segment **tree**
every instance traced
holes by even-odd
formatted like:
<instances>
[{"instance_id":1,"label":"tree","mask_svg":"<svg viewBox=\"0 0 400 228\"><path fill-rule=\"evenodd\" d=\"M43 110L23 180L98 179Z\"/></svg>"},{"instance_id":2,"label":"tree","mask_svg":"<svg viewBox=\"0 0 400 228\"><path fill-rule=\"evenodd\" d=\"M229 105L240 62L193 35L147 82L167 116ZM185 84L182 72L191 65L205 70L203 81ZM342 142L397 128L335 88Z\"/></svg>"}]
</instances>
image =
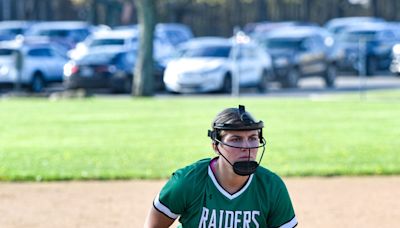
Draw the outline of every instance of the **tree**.
<instances>
[{"instance_id":1,"label":"tree","mask_svg":"<svg viewBox=\"0 0 400 228\"><path fill-rule=\"evenodd\" d=\"M153 64L153 42L156 12L156 4L156 0L136 0L136 5L138 13L139 31L139 44L138 57L136 61L134 72L133 82L132 95L137 96L152 96L154 93L154 81Z\"/></svg>"}]
</instances>

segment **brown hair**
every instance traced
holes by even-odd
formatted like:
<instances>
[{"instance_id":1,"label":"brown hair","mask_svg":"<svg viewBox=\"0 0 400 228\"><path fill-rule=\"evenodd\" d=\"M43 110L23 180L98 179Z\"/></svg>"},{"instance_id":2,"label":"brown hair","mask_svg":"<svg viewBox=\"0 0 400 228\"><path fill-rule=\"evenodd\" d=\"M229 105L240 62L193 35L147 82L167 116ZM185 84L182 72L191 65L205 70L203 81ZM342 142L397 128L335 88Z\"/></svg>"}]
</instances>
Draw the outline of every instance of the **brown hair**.
<instances>
[{"instance_id":1,"label":"brown hair","mask_svg":"<svg viewBox=\"0 0 400 228\"><path fill-rule=\"evenodd\" d=\"M238 108L227 108L220 112L214 119L211 125L212 129L215 130L214 126L217 124L242 124L243 120L241 119L241 115ZM220 130L218 135L216 136L220 139L226 134L224 130ZM256 121L249 112L246 111L245 113L250 120L254 122L256 122Z\"/></svg>"}]
</instances>

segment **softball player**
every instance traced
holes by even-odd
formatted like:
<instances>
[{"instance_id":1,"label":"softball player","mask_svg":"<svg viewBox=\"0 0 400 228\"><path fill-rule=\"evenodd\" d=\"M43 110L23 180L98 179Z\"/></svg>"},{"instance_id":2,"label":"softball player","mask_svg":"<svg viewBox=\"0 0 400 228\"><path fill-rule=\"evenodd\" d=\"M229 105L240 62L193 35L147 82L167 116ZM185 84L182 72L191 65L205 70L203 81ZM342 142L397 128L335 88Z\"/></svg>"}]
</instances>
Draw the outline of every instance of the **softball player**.
<instances>
[{"instance_id":1,"label":"softball player","mask_svg":"<svg viewBox=\"0 0 400 228\"><path fill-rule=\"evenodd\" d=\"M212 141L212 148L218 156L212 159L204 159L176 171L154 200L153 204L145 223L145 228L160 227L169 227L178 217L182 227L246 228L255 227L273 227L292 228L297 225L297 221L288 192L281 178L267 169L259 166L265 150L265 140L262 134L263 121L256 122L250 113L246 112L244 106L239 105L239 108L228 108L218 114L212 124L212 129L208 134ZM256 161L259 147L263 149L258 161Z\"/></svg>"}]
</instances>

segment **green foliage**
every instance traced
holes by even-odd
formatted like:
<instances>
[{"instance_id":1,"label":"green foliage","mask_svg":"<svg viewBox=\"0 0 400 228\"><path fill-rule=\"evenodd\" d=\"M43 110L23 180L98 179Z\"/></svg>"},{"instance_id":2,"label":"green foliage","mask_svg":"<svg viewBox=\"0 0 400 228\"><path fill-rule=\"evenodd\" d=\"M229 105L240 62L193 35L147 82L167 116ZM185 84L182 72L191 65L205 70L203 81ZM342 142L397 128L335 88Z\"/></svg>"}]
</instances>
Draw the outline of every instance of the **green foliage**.
<instances>
[{"instance_id":1,"label":"green foliage","mask_svg":"<svg viewBox=\"0 0 400 228\"><path fill-rule=\"evenodd\" d=\"M178 168L202 158L214 156L206 133L214 116L225 107L232 107L242 104L259 119L266 123L265 133L268 143L263 165L284 176L331 175L379 175L400 174L400 141L398 137L400 133L400 99L391 99L392 95L385 94L373 95L369 93L364 101L356 97L339 97L316 100L299 99L235 98L196 97L148 98L94 98L83 100L63 100L55 102L42 99L12 99L0 100L0 180L40 181L82 179L134 179L165 178Z\"/></svg>"}]
</instances>

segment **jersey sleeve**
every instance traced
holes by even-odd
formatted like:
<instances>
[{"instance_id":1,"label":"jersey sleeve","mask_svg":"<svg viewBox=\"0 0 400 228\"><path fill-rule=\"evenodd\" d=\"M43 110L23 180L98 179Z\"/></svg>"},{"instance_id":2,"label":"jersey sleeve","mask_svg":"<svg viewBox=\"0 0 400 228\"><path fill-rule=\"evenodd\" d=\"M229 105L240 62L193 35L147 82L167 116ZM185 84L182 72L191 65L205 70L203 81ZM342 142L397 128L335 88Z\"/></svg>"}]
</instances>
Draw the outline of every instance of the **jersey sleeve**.
<instances>
[{"instance_id":1,"label":"jersey sleeve","mask_svg":"<svg viewBox=\"0 0 400 228\"><path fill-rule=\"evenodd\" d=\"M281 184L281 185L278 192L277 193L276 197L268 217L268 222L270 227L283 228L291 228L296 227L298 222L297 221L292 204L289 194L285 185L282 180L280 180Z\"/></svg>"},{"instance_id":2,"label":"jersey sleeve","mask_svg":"<svg viewBox=\"0 0 400 228\"><path fill-rule=\"evenodd\" d=\"M155 208L159 211L172 219L178 218L180 214L184 211L186 203L186 199L185 195L187 194L188 186L185 186L184 181L184 177L179 170L174 173L165 185L161 190L154 200L153 204Z\"/></svg>"}]
</instances>

